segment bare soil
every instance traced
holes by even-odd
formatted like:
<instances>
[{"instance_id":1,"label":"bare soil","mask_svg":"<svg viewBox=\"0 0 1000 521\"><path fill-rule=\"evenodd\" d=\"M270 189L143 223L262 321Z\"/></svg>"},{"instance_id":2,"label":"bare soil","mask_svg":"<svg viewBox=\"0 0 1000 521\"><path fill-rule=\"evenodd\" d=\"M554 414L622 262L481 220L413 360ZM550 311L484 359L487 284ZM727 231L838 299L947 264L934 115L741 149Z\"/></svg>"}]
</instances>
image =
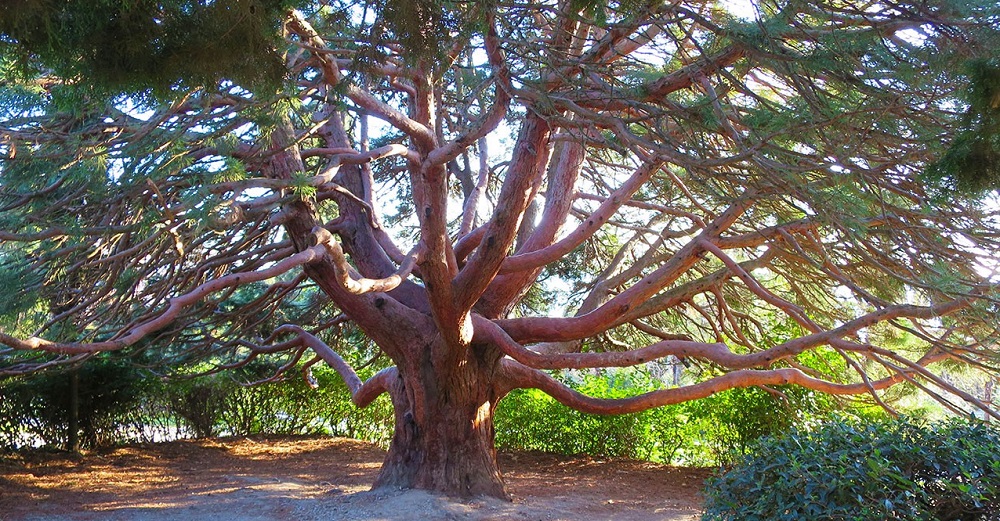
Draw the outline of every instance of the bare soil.
<instances>
[{"instance_id":1,"label":"bare soil","mask_svg":"<svg viewBox=\"0 0 1000 521\"><path fill-rule=\"evenodd\" d=\"M194 440L124 447L81 455L36 451L0 457L0 521L72 520L77 521L180 521L209 520L283 521L288 520L317 521L532 520L695 521L700 514L702 486L711 469L677 468L639 461L560 456L537 453L501 454L500 463L514 502L491 499L453 500L415 491L368 491L385 453L377 447L354 440L323 437Z\"/></svg>"}]
</instances>

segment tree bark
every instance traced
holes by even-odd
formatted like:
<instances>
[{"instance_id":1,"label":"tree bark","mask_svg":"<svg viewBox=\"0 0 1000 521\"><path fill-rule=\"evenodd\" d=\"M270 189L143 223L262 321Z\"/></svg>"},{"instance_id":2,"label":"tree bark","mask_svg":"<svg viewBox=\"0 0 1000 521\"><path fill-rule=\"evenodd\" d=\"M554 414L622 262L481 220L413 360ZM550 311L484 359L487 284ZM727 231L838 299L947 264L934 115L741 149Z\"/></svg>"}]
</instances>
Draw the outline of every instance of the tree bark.
<instances>
[{"instance_id":1,"label":"tree bark","mask_svg":"<svg viewBox=\"0 0 1000 521\"><path fill-rule=\"evenodd\" d=\"M493 414L499 398L493 385L493 376L498 366L498 357L494 356L489 361L473 356L451 367L433 359L434 349L423 348L423 357L406 370L402 366L395 386L390 392L395 414L395 430L388 453L373 488L416 488L461 497L484 495L509 499L497 462L494 440ZM471 348L466 352L473 353L475 349Z\"/></svg>"}]
</instances>

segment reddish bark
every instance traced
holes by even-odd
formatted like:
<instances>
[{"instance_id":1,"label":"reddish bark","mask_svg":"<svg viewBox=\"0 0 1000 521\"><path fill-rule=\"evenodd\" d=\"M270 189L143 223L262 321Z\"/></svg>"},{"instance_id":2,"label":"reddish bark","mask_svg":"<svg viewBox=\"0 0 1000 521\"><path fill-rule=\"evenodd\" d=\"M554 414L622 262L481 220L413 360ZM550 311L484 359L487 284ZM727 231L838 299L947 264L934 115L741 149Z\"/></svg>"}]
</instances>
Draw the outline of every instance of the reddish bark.
<instances>
[{"instance_id":1,"label":"reddish bark","mask_svg":"<svg viewBox=\"0 0 1000 521\"><path fill-rule=\"evenodd\" d=\"M470 350L471 357L456 364L443 364L434 360L439 345L423 351L429 355L400 365L400 375L390 389L395 415L394 435L386 458L374 487L417 488L435 491L455 496L485 495L508 498L497 463L494 442L493 411L500 398L491 383L499 365L496 353L486 356L477 349Z\"/></svg>"},{"instance_id":2,"label":"reddish bark","mask_svg":"<svg viewBox=\"0 0 1000 521\"><path fill-rule=\"evenodd\" d=\"M995 353L995 325L973 315L996 302L993 285L972 268L984 251L996 251L996 215L931 207L933 198L911 172L928 163L926 133L904 130L890 136L869 113L892 114L901 129L923 127L950 136L955 115L926 108L960 106L945 83L906 87L905 82L854 76L858 66L813 76L797 71L796 56L826 46L829 32L841 26L892 34L899 22L832 10L827 25L796 27L770 36L770 47L712 22L710 5L644 4L610 26L595 19L575 1L556 5L501 4L494 7L529 16L499 24L493 12L481 15L488 28L453 45L450 61L484 52L485 62L451 69L393 44L365 42L363 28L327 39L299 12L288 13L289 43L300 47L288 57L310 114L282 115L274 132L252 144L240 141L226 159L240 161L253 178L208 185L209 194L243 194L250 188L272 191L249 202L232 195L232 221L244 226L221 242L190 231L189 245L204 250L190 256L178 231L193 176L147 181L132 193L163 214L150 236L129 244L131 228L104 216L75 232L82 244L46 253L53 260L61 253L86 256L70 268L50 260L56 274L65 269L113 274L91 279L99 290L67 307L81 313L90 342L62 342L0 333L0 342L15 352L62 357L2 370L11 374L81 361L95 352L129 349L184 318L205 329L191 310L213 296L301 269L298 279L272 283L275 294L311 279L341 316L365 333L395 365L363 382L343 358L305 325L285 325L229 346L247 359L286 350L292 368L308 350L339 372L359 407L388 392L395 411L395 435L375 487L416 487L454 495L507 496L493 450L493 411L507 391L523 387L538 388L576 410L605 414L639 411L739 387L791 384L833 394L868 394L905 381L946 391L995 416L996 411L925 367L945 359L988 368ZM618 400L585 397L554 379L547 370L637 366L670 355L711 367L699 381ZM579 287L588 292L569 316L513 313L545 271L584 248ZM366 162L405 159L391 168L408 190L419 237L400 249L381 224L376 175ZM129 136L149 135L159 127L202 128L195 102L173 104L148 122L109 117L86 128L108 140L93 150L129 150ZM10 155L57 141L79 121L61 125L19 124L0 135ZM398 141L369 152L365 134L357 151L344 122L376 116L400 132ZM0 233L0 239L31 244L61 241L70 235L62 223L29 213L31 225ZM485 139L516 106L524 112L510 157L488 157ZM923 352L895 351L872 340L882 327L924 342ZM114 277L128 269L148 275L139 297L113 296ZM222 118L254 100L209 100L208 118ZM204 136L197 135L187 160L224 154ZM839 362L812 368L797 357L820 347ZM617 335L611 347L582 353L583 342ZM4 207L16 210L59 186L55 183ZM460 221L455 217L456 176L466 197ZM823 9L799 15L789 6L788 23L817 19ZM841 201L859 201L856 215L841 219ZM210 122L220 127L260 124L249 119ZM652 59L627 55L639 50L673 54ZM253 312L269 316L272 303L262 298ZM138 311L121 303L131 298L151 308ZM368 64L368 44L385 62ZM854 108L832 117L828 111L839 105ZM489 70L468 87L461 79ZM118 312L108 320L87 310ZM884 81L886 89L858 90ZM472 154L480 164L473 183ZM788 330L775 337L774 323Z\"/></svg>"}]
</instances>

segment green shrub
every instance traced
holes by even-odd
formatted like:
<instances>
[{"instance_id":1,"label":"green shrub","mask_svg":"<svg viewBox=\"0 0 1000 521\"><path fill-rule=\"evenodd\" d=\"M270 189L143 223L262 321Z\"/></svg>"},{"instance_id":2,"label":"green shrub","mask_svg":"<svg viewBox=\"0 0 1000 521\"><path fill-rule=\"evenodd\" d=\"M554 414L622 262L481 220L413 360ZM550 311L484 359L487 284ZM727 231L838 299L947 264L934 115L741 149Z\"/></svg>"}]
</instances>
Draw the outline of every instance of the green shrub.
<instances>
[{"instance_id":1,"label":"green shrub","mask_svg":"<svg viewBox=\"0 0 1000 521\"><path fill-rule=\"evenodd\" d=\"M47 372L22 378L4 381L0 387L0 447L13 448L32 444L65 447L69 436L71 381L75 374L77 385L80 442L83 447L91 447L124 441L141 435L141 429L131 428L144 424L141 409L144 400L158 383L155 378L124 361L101 355L77 368Z\"/></svg>"},{"instance_id":2,"label":"green shrub","mask_svg":"<svg viewBox=\"0 0 1000 521\"><path fill-rule=\"evenodd\" d=\"M196 437L207 437L220 435L245 436L256 434L285 435L316 434L331 434L356 438L386 444L392 432L392 412L387 400L378 400L364 410L357 409L351 401L349 393L340 376L326 366L317 366L312 369L312 375L317 387L313 388L296 372L289 372L287 379L250 386L239 383L267 378L277 369L262 362L227 373L205 375L168 382L166 387L170 411L187 432Z\"/></svg>"},{"instance_id":3,"label":"green shrub","mask_svg":"<svg viewBox=\"0 0 1000 521\"><path fill-rule=\"evenodd\" d=\"M634 414L602 416L582 413L564 406L537 389L515 390L500 402L495 418L497 447L502 450L515 451L534 450L564 454L586 454L597 456L639 458L670 462L685 438L684 428L685 419L679 406L666 407ZM572 386L585 394L601 398L621 398L651 389L654 383L642 373L621 373L609 375L582 375Z\"/></svg>"},{"instance_id":4,"label":"green shrub","mask_svg":"<svg viewBox=\"0 0 1000 521\"><path fill-rule=\"evenodd\" d=\"M837 405L833 400L795 387L779 387L780 394L755 388L730 390L706 399L625 415L600 416L582 413L563 406L540 390L515 390L501 401L496 414L496 446L503 451L536 450L555 453L637 458L672 464L716 466L731 464L746 452L759 437L784 432L794 423L813 422L828 415ZM661 384L642 371L632 370L606 373L564 376L570 386L587 395L599 398L622 398L659 388Z\"/></svg>"},{"instance_id":5,"label":"green shrub","mask_svg":"<svg viewBox=\"0 0 1000 521\"><path fill-rule=\"evenodd\" d=\"M318 366L313 369L313 375L318 385L316 391L321 395L312 399L317 406L316 416L329 434L373 442L387 448L393 433L394 422L392 405L387 395L382 395L362 410L356 407L351 400L350 394L342 379L333 369L323 366Z\"/></svg>"},{"instance_id":6,"label":"green shrub","mask_svg":"<svg viewBox=\"0 0 1000 521\"><path fill-rule=\"evenodd\" d=\"M685 403L682 407L687 417L689 429L689 438L681 450L688 463L729 466L748 453L756 442L762 437L782 434L794 425L810 424L826 418L840 406L831 397L797 386L777 386L772 392L756 387L731 389L703 399Z\"/></svg>"},{"instance_id":7,"label":"green shrub","mask_svg":"<svg viewBox=\"0 0 1000 521\"><path fill-rule=\"evenodd\" d=\"M864 423L836 420L813 430L796 429L783 436L765 438L731 470L708 481L706 492L706 510L702 521L859 520L883 519L923 521L970 520L1000 520L1000 431L986 423L954 420L946 423L933 424L912 420L887 420Z\"/></svg>"},{"instance_id":8,"label":"green shrub","mask_svg":"<svg viewBox=\"0 0 1000 521\"><path fill-rule=\"evenodd\" d=\"M175 417L178 425L185 427L190 434L197 438L213 437L219 433L228 395L237 391L239 385L223 375L210 375L188 379L169 381L166 387L169 414Z\"/></svg>"}]
</instances>

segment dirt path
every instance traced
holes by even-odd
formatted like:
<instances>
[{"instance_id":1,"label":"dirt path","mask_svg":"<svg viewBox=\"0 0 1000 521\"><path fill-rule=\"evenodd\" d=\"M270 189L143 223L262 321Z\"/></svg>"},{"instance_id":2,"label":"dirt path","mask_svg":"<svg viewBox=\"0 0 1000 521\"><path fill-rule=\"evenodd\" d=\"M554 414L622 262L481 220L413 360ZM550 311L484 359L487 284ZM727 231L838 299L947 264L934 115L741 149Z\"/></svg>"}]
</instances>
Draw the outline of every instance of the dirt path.
<instances>
[{"instance_id":1,"label":"dirt path","mask_svg":"<svg viewBox=\"0 0 1000 521\"><path fill-rule=\"evenodd\" d=\"M352 440L329 438L286 438L183 441L153 445L125 447L83 458L54 453L37 453L0 459L0 521L72 520L77 521L217 521L228 520L263 521L359 521L492 520L555 521L559 520L696 521L701 505L699 490L709 470L668 467L642 462L524 453L501 455L501 465L515 502L511 503L496 500L450 501L419 492L366 492L385 454L372 445Z\"/></svg>"}]
</instances>

